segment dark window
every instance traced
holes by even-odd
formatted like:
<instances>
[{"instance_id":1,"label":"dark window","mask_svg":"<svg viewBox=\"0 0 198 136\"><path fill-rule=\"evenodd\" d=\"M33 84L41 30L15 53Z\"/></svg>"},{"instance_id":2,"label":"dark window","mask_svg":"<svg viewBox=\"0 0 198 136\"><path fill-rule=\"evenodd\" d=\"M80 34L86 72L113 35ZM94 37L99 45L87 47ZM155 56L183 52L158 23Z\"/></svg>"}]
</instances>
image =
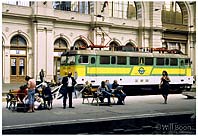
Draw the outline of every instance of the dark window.
<instances>
[{"instance_id":1,"label":"dark window","mask_svg":"<svg viewBox=\"0 0 198 136\"><path fill-rule=\"evenodd\" d=\"M177 58L171 58L170 61L170 65L173 66L177 66L178 64Z\"/></svg>"},{"instance_id":2,"label":"dark window","mask_svg":"<svg viewBox=\"0 0 198 136\"><path fill-rule=\"evenodd\" d=\"M117 64L124 65L126 65L126 57L120 56L118 56L117 59Z\"/></svg>"},{"instance_id":3,"label":"dark window","mask_svg":"<svg viewBox=\"0 0 198 136\"><path fill-rule=\"evenodd\" d=\"M153 65L153 58L145 58L145 65Z\"/></svg>"},{"instance_id":4,"label":"dark window","mask_svg":"<svg viewBox=\"0 0 198 136\"><path fill-rule=\"evenodd\" d=\"M185 65L190 65L190 59L185 59Z\"/></svg>"},{"instance_id":5,"label":"dark window","mask_svg":"<svg viewBox=\"0 0 198 136\"><path fill-rule=\"evenodd\" d=\"M165 61L165 65L169 65L169 58L166 58Z\"/></svg>"},{"instance_id":6,"label":"dark window","mask_svg":"<svg viewBox=\"0 0 198 136\"><path fill-rule=\"evenodd\" d=\"M100 56L100 64L110 64L110 56Z\"/></svg>"},{"instance_id":7,"label":"dark window","mask_svg":"<svg viewBox=\"0 0 198 136\"><path fill-rule=\"evenodd\" d=\"M91 57L91 64L95 64L95 58L93 57Z\"/></svg>"},{"instance_id":8,"label":"dark window","mask_svg":"<svg viewBox=\"0 0 198 136\"><path fill-rule=\"evenodd\" d=\"M156 58L156 65L164 65L164 58Z\"/></svg>"},{"instance_id":9,"label":"dark window","mask_svg":"<svg viewBox=\"0 0 198 136\"><path fill-rule=\"evenodd\" d=\"M111 64L116 64L116 58L117 57L113 56L111 58Z\"/></svg>"},{"instance_id":10,"label":"dark window","mask_svg":"<svg viewBox=\"0 0 198 136\"><path fill-rule=\"evenodd\" d=\"M88 56L80 56L79 59L79 63L88 63Z\"/></svg>"},{"instance_id":11,"label":"dark window","mask_svg":"<svg viewBox=\"0 0 198 136\"><path fill-rule=\"evenodd\" d=\"M180 62L180 66L184 66L184 60L181 60Z\"/></svg>"},{"instance_id":12,"label":"dark window","mask_svg":"<svg viewBox=\"0 0 198 136\"><path fill-rule=\"evenodd\" d=\"M138 57L130 57L130 65L138 65Z\"/></svg>"}]
</instances>

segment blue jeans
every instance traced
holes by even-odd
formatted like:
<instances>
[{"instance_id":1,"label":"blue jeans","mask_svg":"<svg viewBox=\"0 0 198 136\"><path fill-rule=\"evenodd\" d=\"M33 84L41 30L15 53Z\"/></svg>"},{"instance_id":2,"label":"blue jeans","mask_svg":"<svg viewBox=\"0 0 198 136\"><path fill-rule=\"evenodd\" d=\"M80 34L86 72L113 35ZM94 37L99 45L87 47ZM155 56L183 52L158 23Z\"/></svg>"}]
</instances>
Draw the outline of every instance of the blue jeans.
<instances>
[{"instance_id":1,"label":"blue jeans","mask_svg":"<svg viewBox=\"0 0 198 136\"><path fill-rule=\"evenodd\" d=\"M35 89L29 89L28 92L28 96L29 104L32 105L34 104L34 101L35 97L34 99Z\"/></svg>"},{"instance_id":2,"label":"blue jeans","mask_svg":"<svg viewBox=\"0 0 198 136\"><path fill-rule=\"evenodd\" d=\"M103 98L107 98L108 100L108 105L110 105L111 101L110 102L111 93L110 93L107 91L102 91L103 95Z\"/></svg>"}]
</instances>

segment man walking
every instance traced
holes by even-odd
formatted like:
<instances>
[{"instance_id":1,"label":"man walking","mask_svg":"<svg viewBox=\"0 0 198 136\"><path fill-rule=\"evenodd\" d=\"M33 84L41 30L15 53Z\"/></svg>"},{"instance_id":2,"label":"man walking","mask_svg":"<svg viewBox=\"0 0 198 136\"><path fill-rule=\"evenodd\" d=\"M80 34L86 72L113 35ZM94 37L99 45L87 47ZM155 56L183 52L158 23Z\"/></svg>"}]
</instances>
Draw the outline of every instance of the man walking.
<instances>
[{"instance_id":1,"label":"man walking","mask_svg":"<svg viewBox=\"0 0 198 136\"><path fill-rule=\"evenodd\" d=\"M72 106L72 92L74 91L74 87L77 82L75 81L74 77L70 76L73 74L70 72L68 72L68 76L63 77L62 82L64 88L66 88L66 91L69 97L69 108L75 108L73 107ZM67 96L64 96L63 101L63 106L64 110L66 107L66 98L65 97Z\"/></svg>"}]
</instances>

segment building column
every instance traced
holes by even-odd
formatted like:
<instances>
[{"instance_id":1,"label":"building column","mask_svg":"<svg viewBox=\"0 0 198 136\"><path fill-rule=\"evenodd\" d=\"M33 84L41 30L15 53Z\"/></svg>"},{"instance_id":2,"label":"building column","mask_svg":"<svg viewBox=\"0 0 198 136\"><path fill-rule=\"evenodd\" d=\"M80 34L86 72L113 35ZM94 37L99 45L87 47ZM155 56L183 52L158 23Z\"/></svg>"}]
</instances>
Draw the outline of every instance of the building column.
<instances>
[{"instance_id":1,"label":"building column","mask_svg":"<svg viewBox=\"0 0 198 136\"><path fill-rule=\"evenodd\" d=\"M5 45L3 48L3 56L2 60L3 58L3 63L2 68L3 70L2 73L3 71L2 75L3 79L3 83L10 83L10 47Z\"/></svg>"},{"instance_id":2,"label":"building column","mask_svg":"<svg viewBox=\"0 0 198 136\"><path fill-rule=\"evenodd\" d=\"M162 30L163 30L162 26L161 15L163 2L158 2L154 1L156 2L150 2L150 24L151 28L150 37L150 47L158 48L162 47Z\"/></svg>"}]
</instances>

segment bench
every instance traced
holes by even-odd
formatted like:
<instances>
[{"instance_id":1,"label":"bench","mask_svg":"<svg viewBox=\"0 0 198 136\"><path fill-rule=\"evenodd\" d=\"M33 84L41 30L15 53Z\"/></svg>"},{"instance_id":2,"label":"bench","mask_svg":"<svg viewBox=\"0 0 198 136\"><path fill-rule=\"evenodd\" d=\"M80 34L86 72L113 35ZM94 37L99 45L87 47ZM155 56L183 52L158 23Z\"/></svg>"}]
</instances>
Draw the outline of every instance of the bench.
<instances>
[{"instance_id":1,"label":"bench","mask_svg":"<svg viewBox=\"0 0 198 136\"><path fill-rule=\"evenodd\" d=\"M24 111L25 112L28 107L28 106L21 104L16 103L18 102L17 96L18 97L17 95L23 94L25 93L18 93L18 90L9 90L9 93L7 94L6 101L7 103L6 108L10 109L8 110L17 111Z\"/></svg>"},{"instance_id":2,"label":"bench","mask_svg":"<svg viewBox=\"0 0 198 136\"><path fill-rule=\"evenodd\" d=\"M12 111L16 110L17 98L17 94L18 90L9 90L9 93L7 93L6 101L7 103L6 108L13 110Z\"/></svg>"}]
</instances>

